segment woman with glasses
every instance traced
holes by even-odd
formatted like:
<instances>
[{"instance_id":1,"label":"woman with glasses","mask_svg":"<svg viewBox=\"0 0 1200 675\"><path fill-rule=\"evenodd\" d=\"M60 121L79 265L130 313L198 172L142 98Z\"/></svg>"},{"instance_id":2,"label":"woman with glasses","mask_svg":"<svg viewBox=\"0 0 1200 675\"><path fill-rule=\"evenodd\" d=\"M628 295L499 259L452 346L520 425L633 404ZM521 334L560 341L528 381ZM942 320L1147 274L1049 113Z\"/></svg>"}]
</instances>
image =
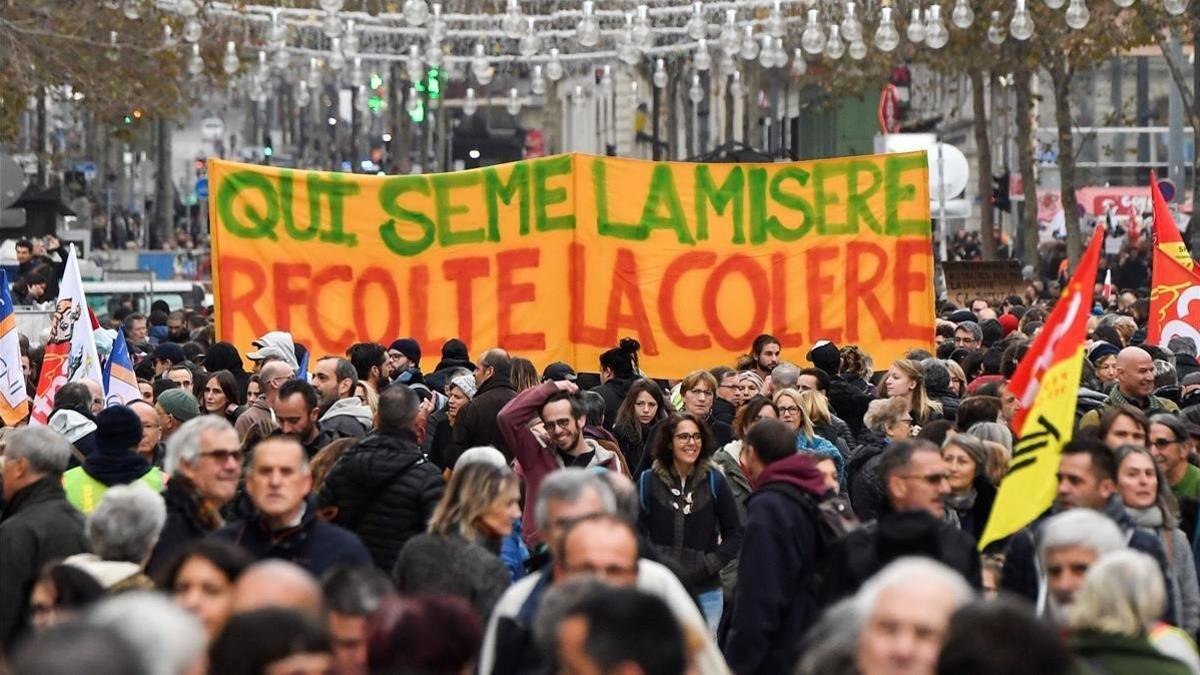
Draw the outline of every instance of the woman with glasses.
<instances>
[{"instance_id":1,"label":"woman with glasses","mask_svg":"<svg viewBox=\"0 0 1200 675\"><path fill-rule=\"evenodd\" d=\"M639 378L632 383L618 410L614 424L614 434L625 457L627 467L638 467L642 461L642 451L648 441L651 430L655 424L668 416L669 411L660 388L654 381L646 378Z\"/></svg>"},{"instance_id":2,"label":"woman with glasses","mask_svg":"<svg viewBox=\"0 0 1200 675\"><path fill-rule=\"evenodd\" d=\"M902 397L908 400L914 424L921 425L943 417L941 404L928 396L924 382L924 369L919 361L908 359L897 359L892 365L885 377L880 397Z\"/></svg>"},{"instance_id":3,"label":"woman with glasses","mask_svg":"<svg viewBox=\"0 0 1200 675\"><path fill-rule=\"evenodd\" d=\"M987 476L989 453L982 440L968 434L958 433L948 437L942 447L942 455L948 467L947 479L952 492L946 501L947 509L957 513L960 528L978 541L990 515L996 494L996 488Z\"/></svg>"},{"instance_id":4,"label":"woman with glasses","mask_svg":"<svg viewBox=\"0 0 1200 675\"><path fill-rule=\"evenodd\" d=\"M1168 592L1172 594L1172 615L1164 618L1192 635L1200 626L1200 592L1194 560L1189 541L1179 527L1179 505L1171 491L1160 468L1149 451L1140 446L1126 445L1117 448L1115 452L1118 463L1117 490L1126 511L1138 527L1149 531L1159 538L1167 558Z\"/></svg>"},{"instance_id":5,"label":"woman with glasses","mask_svg":"<svg viewBox=\"0 0 1200 675\"><path fill-rule=\"evenodd\" d=\"M1190 506L1189 511L1195 511L1196 501L1200 496L1200 469L1188 461L1191 445L1188 427L1180 417L1172 414L1156 414L1150 418L1150 452L1163 470L1164 476L1175 497L1181 502L1181 506ZM1185 528L1185 532L1194 532L1196 528Z\"/></svg>"},{"instance_id":6,"label":"woman with glasses","mask_svg":"<svg viewBox=\"0 0 1200 675\"><path fill-rule=\"evenodd\" d=\"M682 403L682 411L689 412L704 423L711 431L718 445L724 445L733 439L732 426L727 423L714 418L712 414L718 384L715 377L706 370L698 370L690 373L681 381L679 391Z\"/></svg>"},{"instance_id":7,"label":"woman with glasses","mask_svg":"<svg viewBox=\"0 0 1200 675\"><path fill-rule=\"evenodd\" d=\"M888 499L878 469L879 459L889 444L912 437L915 428L909 402L906 397L897 396L870 401L864 423L866 429L861 438L862 442L845 465L850 497L856 512L864 522L873 519Z\"/></svg>"},{"instance_id":8,"label":"woman with glasses","mask_svg":"<svg viewBox=\"0 0 1200 675\"><path fill-rule=\"evenodd\" d=\"M738 555L742 539L742 522L736 499L725 477L712 461L716 448L713 436L698 416L688 411L671 416L661 423L651 443L652 468L639 477L638 490L640 506L639 528L655 546L662 556L673 563L681 581L692 595L697 597L711 632L715 635L724 607L720 570Z\"/></svg>"},{"instance_id":9,"label":"woman with glasses","mask_svg":"<svg viewBox=\"0 0 1200 675\"><path fill-rule=\"evenodd\" d=\"M801 451L819 450L823 454L831 451L840 454L835 446L815 431L813 422L806 412L801 394L798 390L789 388L776 392L773 401L780 420L787 424L797 435L797 449Z\"/></svg>"}]
</instances>

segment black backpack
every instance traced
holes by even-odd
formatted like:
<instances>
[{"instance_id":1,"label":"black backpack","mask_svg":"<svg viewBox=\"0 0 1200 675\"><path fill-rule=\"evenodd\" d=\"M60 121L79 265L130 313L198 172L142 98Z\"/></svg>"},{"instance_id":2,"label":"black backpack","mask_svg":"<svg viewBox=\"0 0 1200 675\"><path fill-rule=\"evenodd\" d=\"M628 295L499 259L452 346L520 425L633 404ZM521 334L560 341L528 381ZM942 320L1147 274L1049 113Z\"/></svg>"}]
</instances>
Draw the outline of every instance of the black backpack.
<instances>
[{"instance_id":1,"label":"black backpack","mask_svg":"<svg viewBox=\"0 0 1200 675\"><path fill-rule=\"evenodd\" d=\"M784 482L772 482L760 488L760 492L774 492L785 495L801 506L810 517L815 525L818 549L817 554L819 558L832 547L834 543L850 532L860 527L861 522L854 512L848 499L836 493L831 493L819 498L801 490L797 486Z\"/></svg>"}]
</instances>

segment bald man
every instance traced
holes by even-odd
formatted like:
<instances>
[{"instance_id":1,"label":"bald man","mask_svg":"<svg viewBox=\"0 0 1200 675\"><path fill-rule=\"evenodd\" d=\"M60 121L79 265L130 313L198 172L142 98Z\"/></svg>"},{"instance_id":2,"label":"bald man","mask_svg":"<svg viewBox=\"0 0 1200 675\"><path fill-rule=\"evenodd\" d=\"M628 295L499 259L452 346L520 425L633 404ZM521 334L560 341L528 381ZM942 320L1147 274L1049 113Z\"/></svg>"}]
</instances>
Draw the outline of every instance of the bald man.
<instances>
[{"instance_id":1,"label":"bald man","mask_svg":"<svg viewBox=\"0 0 1200 675\"><path fill-rule=\"evenodd\" d=\"M294 377L295 373L290 365L280 360L271 360L264 364L259 371L260 385L263 397L255 401L251 401L245 412L238 417L235 426L240 442L244 441L250 429L260 422L266 420L275 420L273 406L278 394L279 388L288 380Z\"/></svg>"},{"instance_id":2,"label":"bald man","mask_svg":"<svg viewBox=\"0 0 1200 675\"><path fill-rule=\"evenodd\" d=\"M234 589L233 613L242 613L269 607L295 610L319 621L323 618L323 597L320 587L314 577L301 567L291 562L271 559L253 564L240 575Z\"/></svg>"},{"instance_id":3,"label":"bald man","mask_svg":"<svg viewBox=\"0 0 1200 675\"><path fill-rule=\"evenodd\" d=\"M1175 413L1179 411L1178 405L1167 399L1153 395L1155 376L1151 354L1140 347L1132 346L1123 349L1118 353L1116 363L1116 385L1104 404L1106 408L1130 405L1143 411L1148 416L1159 413ZM1080 422L1080 428L1098 425L1102 410L1093 410L1085 414Z\"/></svg>"}]
</instances>

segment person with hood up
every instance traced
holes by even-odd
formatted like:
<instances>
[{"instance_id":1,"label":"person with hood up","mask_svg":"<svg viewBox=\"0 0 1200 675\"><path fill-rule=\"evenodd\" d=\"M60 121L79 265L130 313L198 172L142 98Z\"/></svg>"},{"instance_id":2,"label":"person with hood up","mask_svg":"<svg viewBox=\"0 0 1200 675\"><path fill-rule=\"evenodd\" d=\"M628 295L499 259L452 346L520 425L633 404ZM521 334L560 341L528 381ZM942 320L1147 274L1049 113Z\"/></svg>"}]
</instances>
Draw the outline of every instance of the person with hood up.
<instances>
[{"instance_id":1,"label":"person with hood up","mask_svg":"<svg viewBox=\"0 0 1200 675\"><path fill-rule=\"evenodd\" d=\"M601 354L599 361L601 384L591 390L601 395L605 402L605 428L612 432L621 403L625 398L634 379L638 377L637 370L637 354L640 349L640 343L631 338L622 338L617 348L610 349Z\"/></svg>"},{"instance_id":2,"label":"person with hood up","mask_svg":"<svg viewBox=\"0 0 1200 675\"><path fill-rule=\"evenodd\" d=\"M153 590L156 584L143 572L165 523L166 509L162 498L142 484L118 485L106 492L94 511L88 516L85 527L85 534L90 544L91 553L82 553L66 558L64 564L83 570L92 576L111 594L135 590Z\"/></svg>"},{"instance_id":3,"label":"person with hood up","mask_svg":"<svg viewBox=\"0 0 1200 675\"><path fill-rule=\"evenodd\" d=\"M48 426L64 436L71 443L73 450L69 466L77 466L81 460L96 450L96 424L94 415L91 410L92 394L84 382L69 382L61 387L55 396L54 408L49 418Z\"/></svg>"},{"instance_id":4,"label":"person with hood up","mask_svg":"<svg viewBox=\"0 0 1200 675\"><path fill-rule=\"evenodd\" d=\"M349 360L340 357L328 356L317 361L314 367L312 382L318 393L320 414L318 426L332 438L364 438L373 426L373 412L354 394L358 381L357 372Z\"/></svg>"},{"instance_id":5,"label":"person with hood up","mask_svg":"<svg viewBox=\"0 0 1200 675\"><path fill-rule=\"evenodd\" d=\"M262 363L269 358L279 359L291 367L293 374L299 371L299 363L296 357L295 344L291 334L283 331L273 331L265 334L250 343L258 349L247 354L247 358L255 362L255 372L261 369Z\"/></svg>"},{"instance_id":6,"label":"person with hood up","mask_svg":"<svg viewBox=\"0 0 1200 675\"><path fill-rule=\"evenodd\" d=\"M827 493L827 487L813 457L796 452L795 432L780 420L762 419L751 426L743 439L741 462L754 489L748 501L737 580L722 647L731 670L739 675L791 673L800 655L801 639L819 616L814 576L819 568L816 506Z\"/></svg>"},{"instance_id":7,"label":"person with hood up","mask_svg":"<svg viewBox=\"0 0 1200 675\"><path fill-rule=\"evenodd\" d=\"M69 470L63 475L63 485L68 501L83 513L88 514L95 510L110 487L138 482L143 483L155 493L162 491L164 480L163 473L135 451L143 434L141 418L131 409L123 404L103 409L97 417L97 449L85 459L82 465Z\"/></svg>"},{"instance_id":8,"label":"person with hood up","mask_svg":"<svg viewBox=\"0 0 1200 675\"><path fill-rule=\"evenodd\" d=\"M470 371L474 370L475 366L468 353L467 345L461 340L457 338L452 338L444 343L441 350L441 359L434 371L424 378L425 384L433 391L444 393L446 386L449 382L449 373L458 368L465 368Z\"/></svg>"}]
</instances>

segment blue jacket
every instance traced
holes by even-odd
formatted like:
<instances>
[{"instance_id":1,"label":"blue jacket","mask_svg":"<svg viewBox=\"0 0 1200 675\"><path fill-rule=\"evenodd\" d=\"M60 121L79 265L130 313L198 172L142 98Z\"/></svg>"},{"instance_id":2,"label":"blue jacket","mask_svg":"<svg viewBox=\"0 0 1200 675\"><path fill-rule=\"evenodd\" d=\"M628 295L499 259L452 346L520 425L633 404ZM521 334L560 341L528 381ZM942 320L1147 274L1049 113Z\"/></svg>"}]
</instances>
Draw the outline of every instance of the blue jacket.
<instances>
[{"instance_id":1,"label":"blue jacket","mask_svg":"<svg viewBox=\"0 0 1200 675\"><path fill-rule=\"evenodd\" d=\"M212 537L233 543L245 549L257 559L275 558L290 561L304 568L319 579L332 567L339 564L362 565L372 565L372 559L366 548L357 536L344 528L319 520L313 500L309 498L305 513L298 526L274 533L257 515L248 520L231 524L212 533Z\"/></svg>"}]
</instances>

